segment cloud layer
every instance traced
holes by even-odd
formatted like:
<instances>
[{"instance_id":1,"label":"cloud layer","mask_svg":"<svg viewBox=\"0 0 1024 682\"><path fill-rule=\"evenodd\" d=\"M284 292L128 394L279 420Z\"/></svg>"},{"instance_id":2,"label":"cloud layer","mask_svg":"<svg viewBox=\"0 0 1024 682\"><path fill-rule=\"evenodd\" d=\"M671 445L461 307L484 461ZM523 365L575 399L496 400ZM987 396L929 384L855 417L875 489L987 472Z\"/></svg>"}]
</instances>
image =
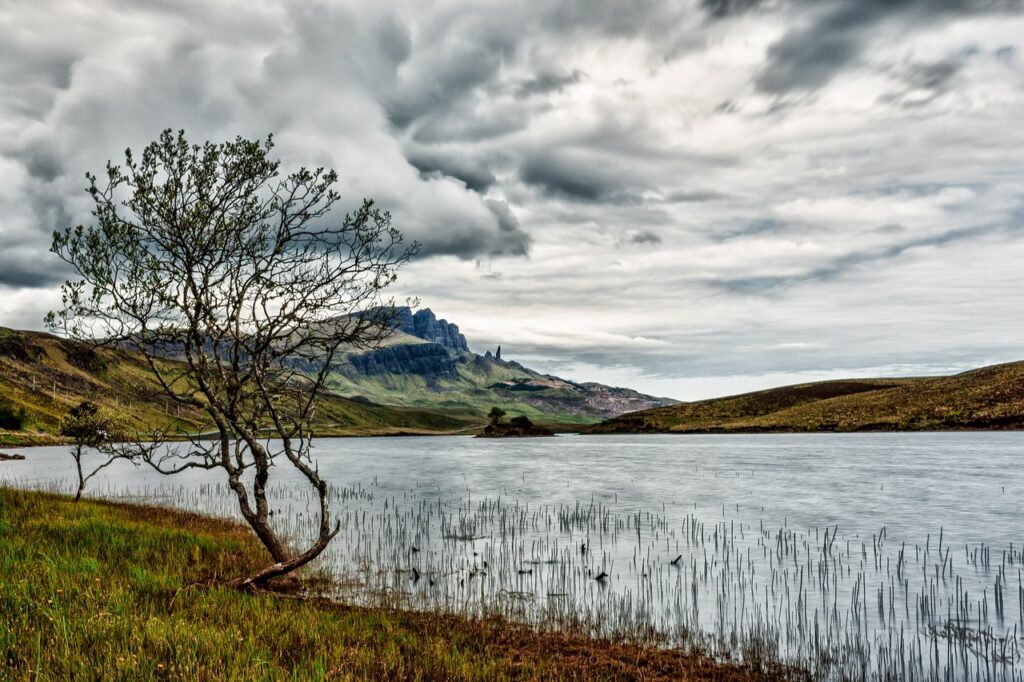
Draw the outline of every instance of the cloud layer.
<instances>
[{"instance_id":1,"label":"cloud layer","mask_svg":"<svg viewBox=\"0 0 1024 682\"><path fill-rule=\"evenodd\" d=\"M502 343L503 353L581 378L625 383L681 397L727 392L785 378L872 372L930 372L1023 357L1024 207L1024 8L1019 0L672 0L524 2L495 8L472 2L234 2L98 0L86 3L9 2L0 11L0 324L37 328L65 272L46 251L51 230L88 219L83 175L172 126L199 140L274 134L285 164L328 164L341 172L347 202L370 195L394 214L396 226L424 244L423 256L400 279L401 290L461 324L479 348Z\"/></svg>"}]
</instances>

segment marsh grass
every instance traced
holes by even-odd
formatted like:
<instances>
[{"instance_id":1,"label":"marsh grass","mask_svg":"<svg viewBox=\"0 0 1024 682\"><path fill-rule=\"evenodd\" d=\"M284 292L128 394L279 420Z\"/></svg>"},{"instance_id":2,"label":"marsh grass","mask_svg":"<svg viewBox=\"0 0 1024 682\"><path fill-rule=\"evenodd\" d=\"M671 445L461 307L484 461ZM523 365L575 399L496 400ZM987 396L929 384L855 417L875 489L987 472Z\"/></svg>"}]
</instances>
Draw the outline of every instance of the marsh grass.
<instances>
[{"instance_id":1,"label":"marsh grass","mask_svg":"<svg viewBox=\"0 0 1024 682\"><path fill-rule=\"evenodd\" d=\"M76 505L63 496L0 487L0 679L633 679L772 679L797 673L769 666L759 671L750 666L714 662L702 656L536 631L498 618L471 618L388 609L347 607L321 600L243 593L219 586L225 577L241 574L263 563L262 551L246 529L231 522L168 509L86 500Z\"/></svg>"}]
</instances>

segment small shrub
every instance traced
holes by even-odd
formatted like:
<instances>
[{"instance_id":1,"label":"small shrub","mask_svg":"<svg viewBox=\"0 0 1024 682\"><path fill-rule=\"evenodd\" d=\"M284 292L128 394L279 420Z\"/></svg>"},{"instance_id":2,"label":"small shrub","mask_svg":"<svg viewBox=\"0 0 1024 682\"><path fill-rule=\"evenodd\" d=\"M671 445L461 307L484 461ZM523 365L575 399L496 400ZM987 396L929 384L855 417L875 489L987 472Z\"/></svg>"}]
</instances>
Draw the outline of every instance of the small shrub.
<instances>
[{"instance_id":1,"label":"small shrub","mask_svg":"<svg viewBox=\"0 0 1024 682\"><path fill-rule=\"evenodd\" d=\"M27 419L26 413L23 408L17 409L7 401L0 399L0 429L16 431L21 430L24 426Z\"/></svg>"},{"instance_id":2,"label":"small shrub","mask_svg":"<svg viewBox=\"0 0 1024 682\"><path fill-rule=\"evenodd\" d=\"M8 330L0 329L0 356L8 357L18 362L31 363L38 361L43 355L43 348L34 341L22 334Z\"/></svg>"},{"instance_id":3,"label":"small shrub","mask_svg":"<svg viewBox=\"0 0 1024 682\"><path fill-rule=\"evenodd\" d=\"M510 424L515 427L522 428L532 428L534 425L528 417L521 415L515 417L511 419Z\"/></svg>"}]
</instances>

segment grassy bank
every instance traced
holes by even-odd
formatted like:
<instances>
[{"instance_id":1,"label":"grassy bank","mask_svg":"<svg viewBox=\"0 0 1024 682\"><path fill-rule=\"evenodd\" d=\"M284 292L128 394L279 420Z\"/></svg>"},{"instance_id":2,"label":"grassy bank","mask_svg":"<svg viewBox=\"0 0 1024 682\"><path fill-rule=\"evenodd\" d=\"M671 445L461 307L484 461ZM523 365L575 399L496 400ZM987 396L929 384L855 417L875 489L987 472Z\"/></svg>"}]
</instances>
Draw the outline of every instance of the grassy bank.
<instances>
[{"instance_id":1,"label":"grassy bank","mask_svg":"<svg viewBox=\"0 0 1024 682\"><path fill-rule=\"evenodd\" d=\"M536 632L497 620L469 620L427 614L350 608L322 601L244 594L217 586L225 578L237 576L261 563L264 555L247 530L232 523L169 510L90 501L75 505L65 497L0 488L0 679L704 679L725 680L776 679L775 675L670 652Z\"/></svg>"}]
</instances>

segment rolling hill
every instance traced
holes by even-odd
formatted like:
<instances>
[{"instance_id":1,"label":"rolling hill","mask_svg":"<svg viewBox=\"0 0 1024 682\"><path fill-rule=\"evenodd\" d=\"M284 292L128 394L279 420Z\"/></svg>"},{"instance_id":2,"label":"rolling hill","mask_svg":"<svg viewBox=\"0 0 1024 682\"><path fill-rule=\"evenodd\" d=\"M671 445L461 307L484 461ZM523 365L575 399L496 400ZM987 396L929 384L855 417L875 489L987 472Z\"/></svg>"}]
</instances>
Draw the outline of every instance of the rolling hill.
<instances>
[{"instance_id":1,"label":"rolling hill","mask_svg":"<svg viewBox=\"0 0 1024 682\"><path fill-rule=\"evenodd\" d=\"M124 350L99 348L46 334L0 328L0 412L24 414L24 426L17 430L0 430L0 444L23 445L52 443L58 422L63 414L83 400L89 399L116 411L131 424L141 429L171 426L191 432L204 431L210 427L203 413L175 407L162 397L141 356ZM415 434L459 431L478 428L483 420L471 415L428 409L378 405L364 399L350 399L337 394L328 394L319 407L318 433L325 435Z\"/></svg>"},{"instance_id":2,"label":"rolling hill","mask_svg":"<svg viewBox=\"0 0 1024 682\"><path fill-rule=\"evenodd\" d=\"M590 434L632 433L798 432L901 431L979 429L1024 429L1024 361L991 366L946 377L841 380L803 384L625 414L605 421L588 429Z\"/></svg>"},{"instance_id":3,"label":"rolling hill","mask_svg":"<svg viewBox=\"0 0 1024 682\"><path fill-rule=\"evenodd\" d=\"M355 435L472 433L484 427L490 407L500 406L512 417L520 415L563 430L591 424L627 411L672 403L629 390L590 383L581 384L538 373L488 352L481 356L472 352L457 326L438 319L429 309L416 311L399 309L398 327L384 345L371 351L348 352L334 365L328 392L318 409L318 435ZM48 334L0 328L0 444L39 444L52 442L60 418L73 406L87 398L119 412L131 424L141 429L170 425L189 432L206 431L210 426L202 412L180 408L163 398L142 357L125 349L98 348ZM24 416L22 428L4 428L3 415ZM171 353L163 362L178 362Z\"/></svg>"}]
</instances>

